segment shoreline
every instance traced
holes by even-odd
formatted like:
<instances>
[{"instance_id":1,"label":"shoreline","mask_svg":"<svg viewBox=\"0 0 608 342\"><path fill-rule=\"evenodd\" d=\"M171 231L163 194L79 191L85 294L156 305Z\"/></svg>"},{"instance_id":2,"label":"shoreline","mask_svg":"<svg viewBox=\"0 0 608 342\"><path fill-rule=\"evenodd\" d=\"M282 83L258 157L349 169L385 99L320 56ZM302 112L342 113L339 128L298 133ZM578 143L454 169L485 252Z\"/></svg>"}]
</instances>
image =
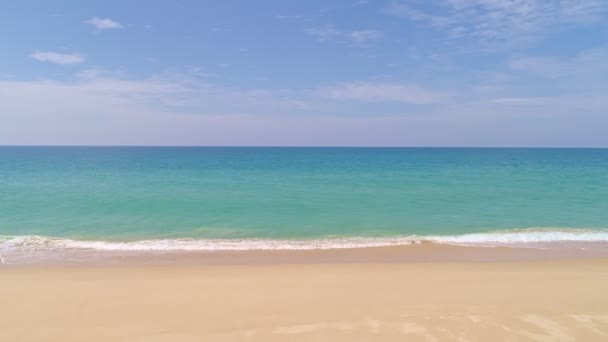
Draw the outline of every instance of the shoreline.
<instances>
[{"instance_id":1,"label":"shoreline","mask_svg":"<svg viewBox=\"0 0 608 342\"><path fill-rule=\"evenodd\" d=\"M608 230L584 228L527 228L449 235L359 236L331 236L295 239L245 238L220 239L202 238L143 238L130 240L57 237L32 235L0 236L0 265L77 263L132 262L143 263L147 260L158 263L244 263L265 263L282 262L286 263L361 262L385 262L474 261L495 260L502 261L608 257Z\"/></svg>"},{"instance_id":2,"label":"shoreline","mask_svg":"<svg viewBox=\"0 0 608 342\"><path fill-rule=\"evenodd\" d=\"M232 265L285 264L398 264L421 263L476 263L499 262L525 262L571 260L608 259L608 248L572 249L545 249L535 248L459 246L431 243L421 243L408 245L372 247L305 250L258 250L236 251L170 251L164 252L150 251L127 252L86 250L73 253L45 254L30 256L31 260L13 260L12 257L23 258L27 256L2 255L2 261L0 268L60 267L145 266L163 266Z\"/></svg>"}]
</instances>

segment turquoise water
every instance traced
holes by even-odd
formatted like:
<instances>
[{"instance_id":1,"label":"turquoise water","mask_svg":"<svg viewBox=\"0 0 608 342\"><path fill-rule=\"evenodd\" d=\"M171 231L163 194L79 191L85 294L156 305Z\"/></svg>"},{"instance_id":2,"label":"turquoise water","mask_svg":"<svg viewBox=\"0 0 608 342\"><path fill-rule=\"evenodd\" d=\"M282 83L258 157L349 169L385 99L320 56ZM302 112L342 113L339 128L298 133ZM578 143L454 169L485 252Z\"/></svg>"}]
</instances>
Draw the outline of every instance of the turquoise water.
<instances>
[{"instance_id":1,"label":"turquoise water","mask_svg":"<svg viewBox=\"0 0 608 342\"><path fill-rule=\"evenodd\" d=\"M376 148L141 147L0 147L0 236L14 245L17 238L30 237L58 238L79 241L179 241L188 238L213 243L252 240L299 240L365 238L394 238L414 236L472 236L479 240L491 235L465 235L500 231L526 233L528 237L543 233L544 239L605 239L608 226L608 149Z\"/></svg>"}]
</instances>

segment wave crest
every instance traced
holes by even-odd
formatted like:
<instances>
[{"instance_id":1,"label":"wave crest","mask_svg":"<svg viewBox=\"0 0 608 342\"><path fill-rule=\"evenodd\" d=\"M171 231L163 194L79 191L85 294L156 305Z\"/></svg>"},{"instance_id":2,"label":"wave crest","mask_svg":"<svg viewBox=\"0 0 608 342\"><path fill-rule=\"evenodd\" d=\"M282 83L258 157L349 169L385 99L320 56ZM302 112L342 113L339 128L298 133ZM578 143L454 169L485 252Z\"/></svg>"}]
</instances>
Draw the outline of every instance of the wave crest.
<instances>
[{"instance_id":1,"label":"wave crest","mask_svg":"<svg viewBox=\"0 0 608 342\"><path fill-rule=\"evenodd\" d=\"M417 244L425 242L443 244L470 246L491 246L538 247L550 244L600 242L608 242L608 229L568 229L546 228L520 229L458 235L437 235L421 236L417 235L388 237L354 237L293 240L253 239L156 239L122 242L86 240L79 240L38 236L0 236L0 253L6 254L12 252L35 252L69 250L116 251L150 251L234 251L257 250L303 250L357 248L391 246Z\"/></svg>"}]
</instances>

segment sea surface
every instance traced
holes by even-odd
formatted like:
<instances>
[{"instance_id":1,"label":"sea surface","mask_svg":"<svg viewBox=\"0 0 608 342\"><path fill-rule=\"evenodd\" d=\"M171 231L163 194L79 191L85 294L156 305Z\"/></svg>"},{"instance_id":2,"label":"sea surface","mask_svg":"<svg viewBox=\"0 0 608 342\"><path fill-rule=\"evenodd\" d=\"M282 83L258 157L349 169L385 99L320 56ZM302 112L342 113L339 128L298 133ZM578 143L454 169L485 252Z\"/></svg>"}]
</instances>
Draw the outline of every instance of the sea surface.
<instances>
[{"instance_id":1,"label":"sea surface","mask_svg":"<svg viewBox=\"0 0 608 342\"><path fill-rule=\"evenodd\" d=\"M405 244L425 241L466 245L573 246L579 247L608 243L608 149L454 148L312 148L232 147L0 147L0 261L5 262L13 256L65 250L128 251L286 249L340 248Z\"/></svg>"}]
</instances>

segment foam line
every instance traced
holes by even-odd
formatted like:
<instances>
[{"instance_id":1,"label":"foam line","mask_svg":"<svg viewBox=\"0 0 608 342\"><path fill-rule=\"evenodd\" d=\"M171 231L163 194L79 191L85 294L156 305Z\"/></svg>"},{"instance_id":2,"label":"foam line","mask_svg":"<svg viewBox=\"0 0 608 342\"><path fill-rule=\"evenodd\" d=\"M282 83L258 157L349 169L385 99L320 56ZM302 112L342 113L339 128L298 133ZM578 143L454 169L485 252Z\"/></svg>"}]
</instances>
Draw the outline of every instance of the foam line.
<instances>
[{"instance_id":1,"label":"foam line","mask_svg":"<svg viewBox=\"0 0 608 342\"><path fill-rule=\"evenodd\" d=\"M39 236L0 236L0 249L6 256L12 252L74 250L119 251L172 251L267 250L302 250L356 248L390 246L416 244L424 242L455 245L474 246L508 246L533 247L544 244L571 242L608 242L608 230L602 229L579 229L531 228L529 229L507 230L491 232L456 235L403 236L387 237L353 237L294 240L252 239L155 239L119 242L113 241L78 240Z\"/></svg>"}]
</instances>

